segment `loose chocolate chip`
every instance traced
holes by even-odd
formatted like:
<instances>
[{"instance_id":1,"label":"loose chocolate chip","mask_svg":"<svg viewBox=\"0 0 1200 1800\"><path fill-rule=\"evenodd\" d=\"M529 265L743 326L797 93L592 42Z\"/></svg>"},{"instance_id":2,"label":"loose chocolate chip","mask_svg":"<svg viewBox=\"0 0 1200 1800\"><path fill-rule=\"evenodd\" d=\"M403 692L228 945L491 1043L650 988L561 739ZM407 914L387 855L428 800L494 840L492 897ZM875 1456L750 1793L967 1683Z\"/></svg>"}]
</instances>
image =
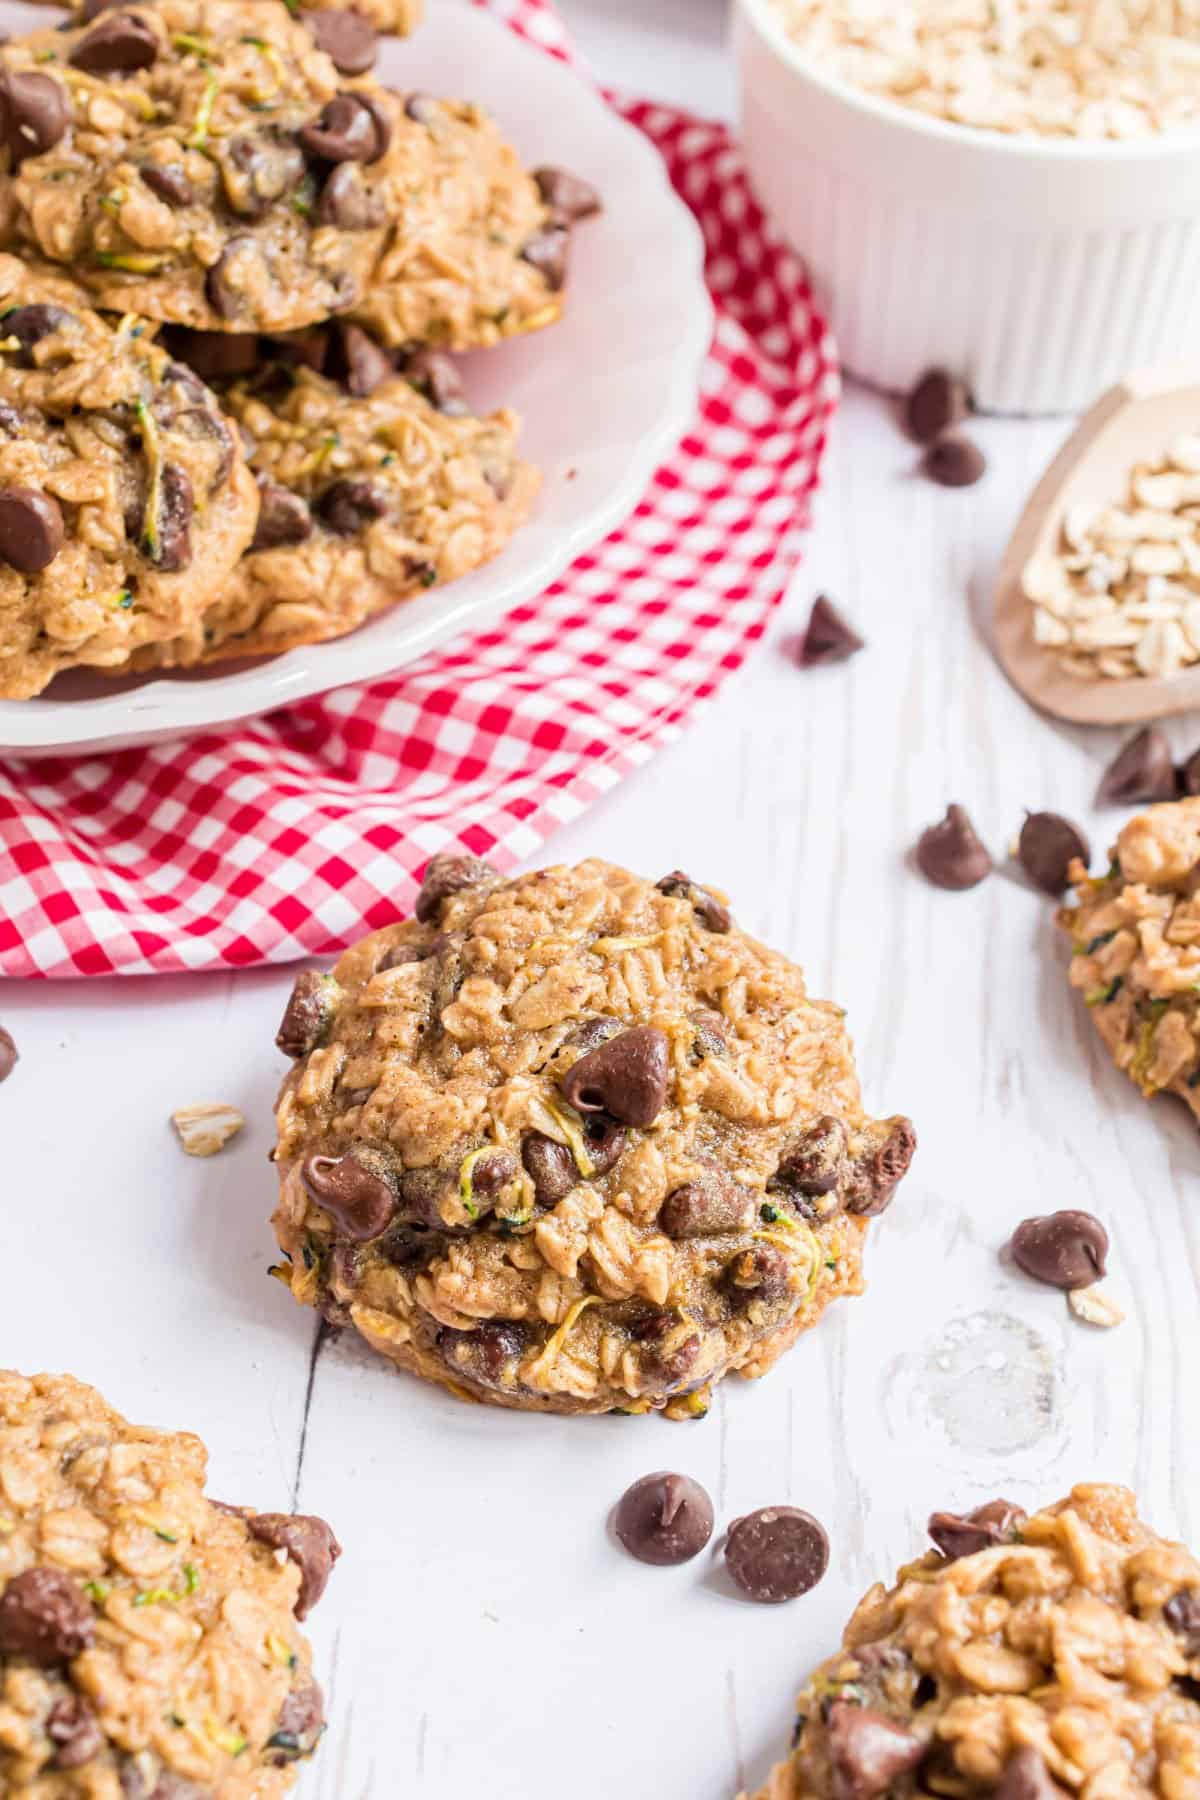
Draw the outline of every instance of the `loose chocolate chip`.
<instances>
[{"instance_id":1,"label":"loose chocolate chip","mask_svg":"<svg viewBox=\"0 0 1200 1800\"><path fill-rule=\"evenodd\" d=\"M527 1339L525 1327L516 1321L491 1320L468 1332L443 1328L438 1334L437 1343L445 1361L466 1375L488 1386L500 1385L507 1370L524 1355Z\"/></svg>"},{"instance_id":2,"label":"loose chocolate chip","mask_svg":"<svg viewBox=\"0 0 1200 1800\"><path fill-rule=\"evenodd\" d=\"M947 1561L954 1561L964 1556L1014 1540L1026 1518L1024 1510L1004 1500L996 1500L982 1505L963 1515L943 1511L933 1513L928 1520L928 1534Z\"/></svg>"},{"instance_id":3,"label":"loose chocolate chip","mask_svg":"<svg viewBox=\"0 0 1200 1800\"><path fill-rule=\"evenodd\" d=\"M397 1213L397 1200L389 1183L364 1165L354 1154L349 1152L339 1157L311 1153L302 1164L302 1179L319 1206L328 1213L341 1233L351 1241L365 1242L381 1235Z\"/></svg>"},{"instance_id":4,"label":"loose chocolate chip","mask_svg":"<svg viewBox=\"0 0 1200 1800\"><path fill-rule=\"evenodd\" d=\"M893 1781L915 1768L925 1754L926 1742L878 1710L837 1699L829 1709L826 1722L827 1740L835 1800L875 1800L889 1790Z\"/></svg>"},{"instance_id":5,"label":"loose chocolate chip","mask_svg":"<svg viewBox=\"0 0 1200 1800\"><path fill-rule=\"evenodd\" d=\"M334 1565L341 1554L341 1546L326 1522L314 1516L265 1513L255 1515L247 1521L250 1536L274 1549L282 1549L301 1572L300 1587L294 1609L296 1619L303 1620L322 1597Z\"/></svg>"},{"instance_id":6,"label":"loose chocolate chip","mask_svg":"<svg viewBox=\"0 0 1200 1800\"><path fill-rule=\"evenodd\" d=\"M546 166L533 170L533 178L545 203L560 220L569 224L599 214L603 209L601 195L592 184L560 168Z\"/></svg>"},{"instance_id":7,"label":"loose chocolate chip","mask_svg":"<svg viewBox=\"0 0 1200 1800\"><path fill-rule=\"evenodd\" d=\"M939 485L956 488L973 485L979 481L986 471L986 460L982 452L974 442L961 435L951 433L941 437L929 447L923 460L924 471Z\"/></svg>"},{"instance_id":8,"label":"loose chocolate chip","mask_svg":"<svg viewBox=\"0 0 1200 1800\"><path fill-rule=\"evenodd\" d=\"M423 348L403 360L401 371L406 379L430 400L438 411L448 415L461 416L468 412L460 370L452 358L443 352Z\"/></svg>"},{"instance_id":9,"label":"loose chocolate chip","mask_svg":"<svg viewBox=\"0 0 1200 1800\"><path fill-rule=\"evenodd\" d=\"M1184 1589L1172 1596L1163 1607L1163 1618L1173 1631L1187 1638L1200 1638L1200 1589Z\"/></svg>"},{"instance_id":10,"label":"loose chocolate chip","mask_svg":"<svg viewBox=\"0 0 1200 1800\"><path fill-rule=\"evenodd\" d=\"M188 566L192 558L190 528L195 509L193 490L187 472L178 464L168 462L163 465L161 473L156 545L147 547L152 560L163 572L176 572Z\"/></svg>"},{"instance_id":11,"label":"loose chocolate chip","mask_svg":"<svg viewBox=\"0 0 1200 1800\"><path fill-rule=\"evenodd\" d=\"M34 368L36 360L32 354L32 347L48 336L55 335L77 322L74 314L54 304L37 303L11 309L0 316L0 333L10 339L17 339L21 349L10 353L14 367L26 369Z\"/></svg>"},{"instance_id":12,"label":"loose chocolate chip","mask_svg":"<svg viewBox=\"0 0 1200 1800\"><path fill-rule=\"evenodd\" d=\"M65 538L64 521L58 504L52 497L32 488L15 486L0 489L0 559L24 574L35 574L49 566L61 551Z\"/></svg>"},{"instance_id":13,"label":"loose chocolate chip","mask_svg":"<svg viewBox=\"0 0 1200 1800\"><path fill-rule=\"evenodd\" d=\"M12 1073L19 1059L19 1055L13 1038L7 1030L0 1026L0 1083L6 1080Z\"/></svg>"},{"instance_id":14,"label":"loose chocolate chip","mask_svg":"<svg viewBox=\"0 0 1200 1800\"><path fill-rule=\"evenodd\" d=\"M645 1129L655 1121L664 1103L669 1081L669 1046L665 1033L653 1027L634 1027L622 1032L579 1059L559 1082L566 1101L582 1114L603 1112L625 1124Z\"/></svg>"},{"instance_id":15,"label":"loose chocolate chip","mask_svg":"<svg viewBox=\"0 0 1200 1800\"><path fill-rule=\"evenodd\" d=\"M1104 1226L1092 1214L1079 1210L1061 1210L1050 1215L1030 1217L1017 1226L1009 1245L1013 1259L1022 1270L1036 1280L1066 1291L1088 1286L1105 1276L1109 1238Z\"/></svg>"},{"instance_id":16,"label":"loose chocolate chip","mask_svg":"<svg viewBox=\"0 0 1200 1800\"><path fill-rule=\"evenodd\" d=\"M75 46L68 58L70 65L82 71L94 74L129 73L153 66L158 56L158 39L152 28L142 18L130 13L110 10Z\"/></svg>"},{"instance_id":17,"label":"loose chocolate chip","mask_svg":"<svg viewBox=\"0 0 1200 1800\"><path fill-rule=\"evenodd\" d=\"M708 929L717 933L727 933L732 927L732 917L728 907L708 890L693 882L688 874L676 869L656 883L659 891L669 896L687 898L691 903L694 911L702 924Z\"/></svg>"},{"instance_id":18,"label":"loose chocolate chip","mask_svg":"<svg viewBox=\"0 0 1200 1800\"><path fill-rule=\"evenodd\" d=\"M1000 1780L993 1791L992 1800L1066 1800L1067 1791L1054 1781L1041 1755L1032 1746L1024 1745L1015 1751L1006 1765Z\"/></svg>"},{"instance_id":19,"label":"loose chocolate chip","mask_svg":"<svg viewBox=\"0 0 1200 1800\"><path fill-rule=\"evenodd\" d=\"M351 324L342 324L337 328L345 367L344 384L349 392L358 397L367 397L385 382L395 377L396 372L390 357L374 339L362 328Z\"/></svg>"},{"instance_id":20,"label":"loose chocolate chip","mask_svg":"<svg viewBox=\"0 0 1200 1800\"><path fill-rule=\"evenodd\" d=\"M303 153L289 136L267 132L230 138L220 159L223 190L230 209L241 217L260 219L272 206L296 190L307 173Z\"/></svg>"},{"instance_id":21,"label":"loose chocolate chip","mask_svg":"<svg viewBox=\"0 0 1200 1800\"><path fill-rule=\"evenodd\" d=\"M713 1507L707 1492L692 1478L669 1472L660 1472L642 1477L625 1492L615 1510L614 1523L618 1538L627 1551L639 1561L656 1566L675 1566L695 1558L711 1539L714 1523Z\"/></svg>"},{"instance_id":22,"label":"loose chocolate chip","mask_svg":"<svg viewBox=\"0 0 1200 1800\"><path fill-rule=\"evenodd\" d=\"M10 1579L0 1597L0 1653L25 1657L39 1667L47 1668L72 1659L91 1647L95 1636L94 1615L78 1584L61 1570L40 1565Z\"/></svg>"},{"instance_id":23,"label":"loose chocolate chip","mask_svg":"<svg viewBox=\"0 0 1200 1800\"><path fill-rule=\"evenodd\" d=\"M993 871L992 858L976 833L968 815L961 805L951 803L942 822L925 829L918 841L915 853L918 868L932 884L948 890L966 890L976 885Z\"/></svg>"},{"instance_id":24,"label":"loose chocolate chip","mask_svg":"<svg viewBox=\"0 0 1200 1800\"><path fill-rule=\"evenodd\" d=\"M966 384L946 370L934 369L927 372L916 384L907 399L905 409L905 422L910 435L921 445L933 444L943 433L960 423L970 412L970 399Z\"/></svg>"},{"instance_id":25,"label":"loose chocolate chip","mask_svg":"<svg viewBox=\"0 0 1200 1800\"><path fill-rule=\"evenodd\" d=\"M357 165L352 163L341 163L334 168L323 185L317 208L317 219L320 224L334 226L344 231L372 230L384 223L385 209L381 197L368 188Z\"/></svg>"},{"instance_id":26,"label":"loose chocolate chip","mask_svg":"<svg viewBox=\"0 0 1200 1800\"><path fill-rule=\"evenodd\" d=\"M1096 801L1101 805L1126 805L1142 802L1158 802L1174 799L1176 795L1176 779L1169 743L1159 727L1148 726L1137 732L1123 747L1103 774Z\"/></svg>"},{"instance_id":27,"label":"loose chocolate chip","mask_svg":"<svg viewBox=\"0 0 1200 1800\"><path fill-rule=\"evenodd\" d=\"M277 1728L267 1742L268 1761L280 1765L311 1754L325 1725L323 1696L320 1688L315 1682L309 1681L287 1695L281 1708Z\"/></svg>"},{"instance_id":28,"label":"loose chocolate chip","mask_svg":"<svg viewBox=\"0 0 1200 1800\"><path fill-rule=\"evenodd\" d=\"M307 1055L320 1043L328 1027L331 1014L332 983L329 977L315 970L305 970L297 977L275 1040L276 1046L286 1055L298 1059Z\"/></svg>"},{"instance_id":29,"label":"loose chocolate chip","mask_svg":"<svg viewBox=\"0 0 1200 1800\"><path fill-rule=\"evenodd\" d=\"M809 1126L781 1158L776 1174L768 1182L769 1191L791 1190L810 1198L819 1197L837 1190L842 1177L847 1147L847 1131L842 1121L832 1115L821 1115Z\"/></svg>"},{"instance_id":30,"label":"loose chocolate chip","mask_svg":"<svg viewBox=\"0 0 1200 1800\"><path fill-rule=\"evenodd\" d=\"M403 99L405 115L416 123L427 126L433 123L438 116L438 104L432 96L421 92L412 92Z\"/></svg>"},{"instance_id":31,"label":"loose chocolate chip","mask_svg":"<svg viewBox=\"0 0 1200 1800\"><path fill-rule=\"evenodd\" d=\"M498 875L493 866L484 860L473 856L440 854L432 857L426 866L414 909L417 920L425 924L436 921L446 900L464 890L492 880Z\"/></svg>"},{"instance_id":32,"label":"loose chocolate chip","mask_svg":"<svg viewBox=\"0 0 1200 1800\"><path fill-rule=\"evenodd\" d=\"M347 478L333 483L318 499L315 510L325 525L339 536L352 536L386 515L389 507L388 495L383 488L365 478Z\"/></svg>"},{"instance_id":33,"label":"loose chocolate chip","mask_svg":"<svg viewBox=\"0 0 1200 1800\"><path fill-rule=\"evenodd\" d=\"M143 182L155 196L174 209L181 209L196 204L198 196L194 187L179 163L144 165L140 171Z\"/></svg>"},{"instance_id":34,"label":"loose chocolate chip","mask_svg":"<svg viewBox=\"0 0 1200 1800\"><path fill-rule=\"evenodd\" d=\"M551 292L562 290L566 280L569 245L569 233L564 226L551 223L530 237L520 252L521 258L540 272Z\"/></svg>"},{"instance_id":35,"label":"loose chocolate chip","mask_svg":"<svg viewBox=\"0 0 1200 1800\"><path fill-rule=\"evenodd\" d=\"M354 10L323 9L303 12L300 17L320 50L328 56L340 73L350 76L362 75L374 67L378 46L377 34L370 20Z\"/></svg>"},{"instance_id":36,"label":"loose chocolate chip","mask_svg":"<svg viewBox=\"0 0 1200 1800\"><path fill-rule=\"evenodd\" d=\"M50 1765L57 1770L71 1770L82 1767L93 1760L103 1747L103 1737L94 1713L80 1695L69 1694L57 1701L47 1716L44 1730L56 1749Z\"/></svg>"},{"instance_id":37,"label":"loose chocolate chip","mask_svg":"<svg viewBox=\"0 0 1200 1800\"><path fill-rule=\"evenodd\" d=\"M782 1251L769 1245L761 1244L733 1256L723 1272L723 1282L727 1292L736 1305L744 1307L756 1302L773 1304L784 1298L791 1290L791 1264Z\"/></svg>"},{"instance_id":38,"label":"loose chocolate chip","mask_svg":"<svg viewBox=\"0 0 1200 1800\"><path fill-rule=\"evenodd\" d=\"M801 667L822 666L845 661L864 647L865 642L826 596L820 594L814 602L799 657Z\"/></svg>"},{"instance_id":39,"label":"loose chocolate chip","mask_svg":"<svg viewBox=\"0 0 1200 1800\"><path fill-rule=\"evenodd\" d=\"M910 1166L917 1144L915 1129L908 1118L898 1114L867 1134L867 1142L852 1161L846 1175L844 1201L847 1212L859 1216L877 1216L886 1210L893 1197L895 1188ZM881 1128L884 1136L877 1136Z\"/></svg>"},{"instance_id":40,"label":"loose chocolate chip","mask_svg":"<svg viewBox=\"0 0 1200 1800\"><path fill-rule=\"evenodd\" d=\"M387 147L387 122L365 96L342 91L327 102L316 119L300 128L298 140L305 153L316 161L332 164L351 162L371 163L378 159Z\"/></svg>"},{"instance_id":41,"label":"loose chocolate chip","mask_svg":"<svg viewBox=\"0 0 1200 1800\"><path fill-rule=\"evenodd\" d=\"M714 1167L702 1171L695 1179L673 1190L664 1201L659 1214L659 1227L673 1239L680 1240L743 1231L750 1228L756 1218L758 1202L755 1194L719 1169Z\"/></svg>"},{"instance_id":42,"label":"loose chocolate chip","mask_svg":"<svg viewBox=\"0 0 1200 1800\"><path fill-rule=\"evenodd\" d=\"M1027 813L1018 841L1018 860L1034 884L1049 895L1060 896L1070 884L1068 872L1071 862L1078 858L1086 866L1090 859L1090 848L1087 840L1076 826L1063 816L1050 812Z\"/></svg>"},{"instance_id":43,"label":"loose chocolate chip","mask_svg":"<svg viewBox=\"0 0 1200 1800\"><path fill-rule=\"evenodd\" d=\"M205 292L209 305L221 318L232 318L243 306L242 287L246 280L245 266L259 262L259 250L254 238L244 234L230 238L216 261L208 270L205 279Z\"/></svg>"},{"instance_id":44,"label":"loose chocolate chip","mask_svg":"<svg viewBox=\"0 0 1200 1800\"><path fill-rule=\"evenodd\" d=\"M1178 766L1176 773L1177 781L1177 791L1180 796L1194 797L1200 794L1200 748Z\"/></svg>"},{"instance_id":45,"label":"loose chocolate chip","mask_svg":"<svg viewBox=\"0 0 1200 1800\"><path fill-rule=\"evenodd\" d=\"M726 1566L732 1579L751 1599L764 1603L783 1603L810 1591L825 1575L829 1558L829 1540L823 1527L810 1513L794 1507L764 1507L735 1521L729 1528L725 1549Z\"/></svg>"},{"instance_id":46,"label":"loose chocolate chip","mask_svg":"<svg viewBox=\"0 0 1200 1800\"><path fill-rule=\"evenodd\" d=\"M536 1131L530 1131L523 1136L521 1150L523 1166L533 1181L536 1201L540 1207L551 1208L578 1184L579 1175L573 1154L569 1148Z\"/></svg>"},{"instance_id":47,"label":"loose chocolate chip","mask_svg":"<svg viewBox=\"0 0 1200 1800\"><path fill-rule=\"evenodd\" d=\"M260 511L251 550L263 550L293 545L306 541L314 529L308 505L301 496L268 480L259 479Z\"/></svg>"},{"instance_id":48,"label":"loose chocolate chip","mask_svg":"<svg viewBox=\"0 0 1200 1800\"><path fill-rule=\"evenodd\" d=\"M70 102L62 85L51 76L35 71L14 72L7 69L0 78L0 136L9 150L15 166L27 158L39 156L57 145L66 133L71 116Z\"/></svg>"}]
</instances>

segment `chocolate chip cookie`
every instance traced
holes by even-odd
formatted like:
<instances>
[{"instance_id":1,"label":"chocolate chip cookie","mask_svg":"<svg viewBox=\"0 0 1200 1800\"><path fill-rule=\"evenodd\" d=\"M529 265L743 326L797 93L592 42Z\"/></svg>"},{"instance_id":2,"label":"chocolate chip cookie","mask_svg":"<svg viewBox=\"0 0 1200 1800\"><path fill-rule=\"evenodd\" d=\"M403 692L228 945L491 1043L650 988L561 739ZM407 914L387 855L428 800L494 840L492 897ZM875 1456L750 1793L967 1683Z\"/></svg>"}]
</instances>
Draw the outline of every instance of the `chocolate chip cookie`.
<instances>
[{"instance_id":1,"label":"chocolate chip cookie","mask_svg":"<svg viewBox=\"0 0 1200 1800\"><path fill-rule=\"evenodd\" d=\"M936 1548L901 1570L891 1590L877 1583L860 1602L845 1631L843 1650L821 1665L799 1696L794 1746L756 1800L880 1800L884 1794L953 1795L958 1800L1066 1800L1075 1795L1179 1795L1189 1791L1200 1756L1200 1565L1183 1546L1162 1539L1137 1518L1134 1496L1118 1486L1080 1485L1065 1500L1029 1517L1002 1500L963 1513L936 1512L928 1524Z\"/></svg>"},{"instance_id":2,"label":"chocolate chip cookie","mask_svg":"<svg viewBox=\"0 0 1200 1800\"><path fill-rule=\"evenodd\" d=\"M4 239L71 269L103 308L206 329L292 329L345 310L361 297L375 269L389 224L402 218L415 233L437 232L430 133L406 114L401 102L369 78L343 75L300 20L274 0L158 0L155 5L109 7L64 31L37 30L0 49L0 136L7 142L10 172L0 178Z\"/></svg>"},{"instance_id":3,"label":"chocolate chip cookie","mask_svg":"<svg viewBox=\"0 0 1200 1800\"><path fill-rule=\"evenodd\" d=\"M206 1452L197 1437L130 1426L92 1390L70 1377L0 1372L0 1792L53 1800L270 1800L295 1785L295 1764L313 1754L323 1729L322 1694L312 1675L310 1647L296 1625L320 1596L341 1548L324 1521L309 1517L251 1512L210 1501L204 1494Z\"/></svg>"},{"instance_id":4,"label":"chocolate chip cookie","mask_svg":"<svg viewBox=\"0 0 1200 1800\"><path fill-rule=\"evenodd\" d=\"M1200 798L1155 805L1129 822L1119 834L1107 872L1090 879L1082 862L1073 863L1070 874L1078 902L1061 910L1057 921L1073 942L1069 981L1081 994L1115 1062L1148 1098L1162 1091L1176 1094L1200 1117Z\"/></svg>"},{"instance_id":5,"label":"chocolate chip cookie","mask_svg":"<svg viewBox=\"0 0 1200 1800\"><path fill-rule=\"evenodd\" d=\"M838 1295L859 1293L867 1220L887 1207L915 1149L910 1121L864 1114L841 1008L809 997L800 970L735 927L723 896L675 870L654 884L598 860L506 880L476 857L439 857L430 862L412 920L380 931L345 953L332 973L300 976L277 1040L295 1062L277 1104L280 1199L273 1223L287 1261L275 1271L300 1302L315 1306L393 1360L474 1400L561 1413L664 1410L677 1419L702 1414L711 1385L730 1371L759 1376Z\"/></svg>"},{"instance_id":6,"label":"chocolate chip cookie","mask_svg":"<svg viewBox=\"0 0 1200 1800\"><path fill-rule=\"evenodd\" d=\"M257 377L222 389L222 402L239 424L259 487L261 507L254 543L221 596L178 637L135 658L135 668L176 666L270 653L339 636L396 602L464 574L499 553L528 514L540 477L516 456L517 419L505 410L483 418L435 405L413 381L396 373L390 361L354 326L348 331L352 359L340 383L307 366L276 362L260 368ZM438 390L448 407L444 376Z\"/></svg>"},{"instance_id":7,"label":"chocolate chip cookie","mask_svg":"<svg viewBox=\"0 0 1200 1800\"><path fill-rule=\"evenodd\" d=\"M168 640L198 616L227 581L254 532L259 503L237 433L202 382L152 341L134 317L107 324L85 304L79 290L63 278L0 255L0 697L30 698L68 666L121 666L139 647Z\"/></svg>"}]
</instances>

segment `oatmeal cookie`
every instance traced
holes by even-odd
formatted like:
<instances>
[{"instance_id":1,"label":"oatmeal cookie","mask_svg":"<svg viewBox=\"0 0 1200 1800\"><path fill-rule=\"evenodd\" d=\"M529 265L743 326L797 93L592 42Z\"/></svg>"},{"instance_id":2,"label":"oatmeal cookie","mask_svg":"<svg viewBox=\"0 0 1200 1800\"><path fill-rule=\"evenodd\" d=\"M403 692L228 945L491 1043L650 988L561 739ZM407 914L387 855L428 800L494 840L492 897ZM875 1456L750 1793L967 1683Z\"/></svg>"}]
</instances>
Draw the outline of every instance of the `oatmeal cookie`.
<instances>
[{"instance_id":1,"label":"oatmeal cookie","mask_svg":"<svg viewBox=\"0 0 1200 1800\"><path fill-rule=\"evenodd\" d=\"M677 871L654 884L598 860L503 881L484 861L443 856L430 862L412 920L380 931L345 953L331 975L300 976L276 1041L295 1061L277 1104L280 1199L273 1223L288 1263L276 1270L300 1302L313 1305L398 1363L472 1398L535 1411L704 1413L710 1385L731 1370L758 1376L841 1294L861 1292L861 1251L869 1217L886 1207L915 1147L910 1121L865 1116L840 1008L808 997L800 970L735 927L723 899Z\"/></svg>"},{"instance_id":2,"label":"oatmeal cookie","mask_svg":"<svg viewBox=\"0 0 1200 1800\"><path fill-rule=\"evenodd\" d=\"M274 0L157 0L157 4L108 9L69 30L40 29L0 50L0 132L11 171L0 179L0 219L6 244L24 243L52 262L67 264L103 308L201 328L288 330L343 311L360 298L374 272L389 224L435 233L432 148L429 131L407 116L400 100L369 79L343 76L305 28Z\"/></svg>"},{"instance_id":3,"label":"oatmeal cookie","mask_svg":"<svg viewBox=\"0 0 1200 1800\"><path fill-rule=\"evenodd\" d=\"M902 1569L890 1591L878 1583L864 1596L845 1630L842 1651L821 1665L799 1696L793 1753L773 1773L756 1800L874 1800L889 1795L997 1796L999 1800L1070 1800L1071 1795L1180 1797L1193 1792L1200 1755L1200 1565L1183 1546L1161 1539L1138 1519L1134 1496L1119 1486L1077 1485L1067 1499L1031 1516L1000 1500L963 1515L935 1512L928 1525L936 1548Z\"/></svg>"},{"instance_id":4,"label":"oatmeal cookie","mask_svg":"<svg viewBox=\"0 0 1200 1800\"><path fill-rule=\"evenodd\" d=\"M92 312L71 282L0 255L0 698L35 696L60 669L83 665L112 669L141 647L174 636L220 592L253 534L259 503L237 434L201 381L148 338L136 319L126 317L114 328Z\"/></svg>"},{"instance_id":5,"label":"oatmeal cookie","mask_svg":"<svg viewBox=\"0 0 1200 1800\"><path fill-rule=\"evenodd\" d=\"M1115 1062L1148 1098L1161 1091L1177 1094L1200 1117L1200 798L1157 804L1129 822L1119 835L1107 873L1091 880L1082 862L1072 863L1070 874L1078 902L1059 911L1058 924L1072 939L1071 986L1079 989Z\"/></svg>"},{"instance_id":6,"label":"oatmeal cookie","mask_svg":"<svg viewBox=\"0 0 1200 1800\"><path fill-rule=\"evenodd\" d=\"M70 1377L0 1372L0 1793L44 1800L271 1800L295 1785L294 1763L313 1754L323 1727L323 1696L312 1675L310 1646L295 1624L319 1598L340 1548L326 1524L316 1518L245 1511L210 1501L203 1492L207 1454L197 1437L130 1426L92 1390Z\"/></svg>"},{"instance_id":7,"label":"oatmeal cookie","mask_svg":"<svg viewBox=\"0 0 1200 1800\"><path fill-rule=\"evenodd\" d=\"M219 600L173 641L148 650L134 662L137 668L174 666L271 653L340 636L406 597L460 576L496 555L524 520L537 491L539 473L516 457L517 419L505 410L483 418L441 410L385 360L383 376L368 394L355 394L313 369L276 363L254 380L223 389L223 402L242 428L260 489L261 509L255 541ZM368 352L360 352L359 372L368 366Z\"/></svg>"}]
</instances>

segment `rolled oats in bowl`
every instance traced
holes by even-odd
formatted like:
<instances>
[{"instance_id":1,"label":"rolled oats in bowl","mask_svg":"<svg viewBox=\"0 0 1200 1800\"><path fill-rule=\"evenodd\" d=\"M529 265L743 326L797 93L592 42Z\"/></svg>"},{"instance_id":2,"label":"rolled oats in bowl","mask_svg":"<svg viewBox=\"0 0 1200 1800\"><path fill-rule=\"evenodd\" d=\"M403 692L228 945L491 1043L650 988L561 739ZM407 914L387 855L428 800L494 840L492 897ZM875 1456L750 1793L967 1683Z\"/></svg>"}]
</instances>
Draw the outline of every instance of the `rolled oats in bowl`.
<instances>
[{"instance_id":1,"label":"rolled oats in bowl","mask_svg":"<svg viewBox=\"0 0 1200 1800\"><path fill-rule=\"evenodd\" d=\"M1200 0L906 0L771 0L801 52L823 70L853 86L949 122L1007 133L1124 140L1200 125Z\"/></svg>"}]
</instances>

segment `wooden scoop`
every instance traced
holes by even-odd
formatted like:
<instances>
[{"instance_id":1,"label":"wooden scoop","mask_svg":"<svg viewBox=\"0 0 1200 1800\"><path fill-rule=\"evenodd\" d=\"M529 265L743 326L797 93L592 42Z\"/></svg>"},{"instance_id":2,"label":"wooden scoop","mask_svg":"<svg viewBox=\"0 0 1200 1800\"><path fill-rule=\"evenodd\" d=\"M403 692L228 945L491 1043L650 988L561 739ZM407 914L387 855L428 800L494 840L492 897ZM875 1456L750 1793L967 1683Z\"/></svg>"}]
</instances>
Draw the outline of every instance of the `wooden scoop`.
<instances>
[{"instance_id":1,"label":"wooden scoop","mask_svg":"<svg viewBox=\"0 0 1200 1800\"><path fill-rule=\"evenodd\" d=\"M1200 708L1200 663L1170 677L1088 678L1073 675L1061 667L1057 649L1037 645L1033 638L1033 608L1022 592L1022 572L1032 555L1060 550L1062 522L1067 509L1079 502L1127 504L1129 471L1139 462L1156 462L1174 438L1200 435L1200 368L1176 366L1133 374L1110 390L1089 410L1038 483L1013 534L1000 569L994 596L995 645L1000 661L1013 682L1034 705L1063 719L1100 725L1137 722Z\"/></svg>"}]
</instances>

